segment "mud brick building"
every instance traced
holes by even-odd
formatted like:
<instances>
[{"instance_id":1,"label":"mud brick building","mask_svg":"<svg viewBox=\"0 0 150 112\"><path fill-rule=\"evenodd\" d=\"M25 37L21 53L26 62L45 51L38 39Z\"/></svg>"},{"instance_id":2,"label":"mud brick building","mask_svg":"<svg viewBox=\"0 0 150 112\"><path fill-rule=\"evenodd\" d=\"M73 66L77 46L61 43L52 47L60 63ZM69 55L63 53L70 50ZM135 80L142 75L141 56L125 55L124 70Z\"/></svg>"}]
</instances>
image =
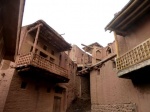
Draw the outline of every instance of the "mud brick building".
<instances>
[{"instance_id":1,"label":"mud brick building","mask_svg":"<svg viewBox=\"0 0 150 112\"><path fill-rule=\"evenodd\" d=\"M77 67L83 67L90 66L91 62L92 64L92 59L90 55L85 52L85 51L80 49L77 45L72 45L72 49L69 51L68 52L69 57L79 66Z\"/></svg>"},{"instance_id":2,"label":"mud brick building","mask_svg":"<svg viewBox=\"0 0 150 112\"><path fill-rule=\"evenodd\" d=\"M0 0L0 112L2 112L4 107L8 92L8 89L10 84L10 80L8 80L12 77L8 74L13 71L10 71L12 70L6 71L7 67L10 63L10 61L8 60L14 61L17 54L17 53L19 46L20 33L22 21L23 14L24 8L25 0L5 0Z\"/></svg>"},{"instance_id":3,"label":"mud brick building","mask_svg":"<svg viewBox=\"0 0 150 112\"><path fill-rule=\"evenodd\" d=\"M130 0L128 4L117 14L115 16L110 23L106 26L105 30L109 30L114 32L115 42L102 49L102 58L100 62L96 62L96 58L92 60L92 66L79 72L81 76L82 75L87 72L90 72L91 100L91 108L92 112L108 112L112 111L117 112L149 112L150 110L149 106L150 100L150 92L149 61L149 53L150 55L149 46L149 41L150 31L149 33L150 25L150 18L149 20L150 15L149 10L150 12L150 2L147 0ZM93 47L92 57L97 57L96 52ZM114 67L116 63L116 68Z\"/></svg>"},{"instance_id":4,"label":"mud brick building","mask_svg":"<svg viewBox=\"0 0 150 112\"><path fill-rule=\"evenodd\" d=\"M38 21L32 24L23 27L21 31L21 35L19 45L19 49L18 54L16 58L15 67L13 63L13 69L9 65L5 74L10 74L5 83L4 88L5 90L5 85L11 85L7 89L8 93L3 110L5 112L34 112L32 111L41 112L65 112L67 108L75 97L74 93L75 89L74 82L75 84L75 76L77 67L64 51L71 49L70 44L65 41L58 33L42 20L38 20Z\"/></svg>"},{"instance_id":5,"label":"mud brick building","mask_svg":"<svg viewBox=\"0 0 150 112\"><path fill-rule=\"evenodd\" d=\"M92 62L92 58L91 55L90 55L83 50L82 50L76 45L72 45L72 49L67 52L68 56L73 60L73 62L77 64L77 69L75 81L76 81L75 86L76 86L75 90L76 89L75 93L77 97L77 98L84 99L90 99L90 82L89 75L83 76L84 77L77 76L77 72L81 70L90 66L91 66Z\"/></svg>"},{"instance_id":6,"label":"mud brick building","mask_svg":"<svg viewBox=\"0 0 150 112\"><path fill-rule=\"evenodd\" d=\"M110 23L106 26L105 30L109 30L114 32L115 42L106 46L108 47L92 49L92 57L97 57L96 52L98 51L95 49L101 49L101 55L98 57L102 57L100 62L96 62L96 58L92 58L92 66L79 72L81 76L82 75L87 72L90 72L91 109L92 112L108 112L112 111L117 112L150 112L149 106L150 100L150 92L149 61L149 53L150 55L149 46L149 41L150 31L149 33L150 25L150 18L149 20L150 15L149 10L150 12L150 2L147 0L130 0L128 4L118 13L115 16Z\"/></svg>"}]
</instances>

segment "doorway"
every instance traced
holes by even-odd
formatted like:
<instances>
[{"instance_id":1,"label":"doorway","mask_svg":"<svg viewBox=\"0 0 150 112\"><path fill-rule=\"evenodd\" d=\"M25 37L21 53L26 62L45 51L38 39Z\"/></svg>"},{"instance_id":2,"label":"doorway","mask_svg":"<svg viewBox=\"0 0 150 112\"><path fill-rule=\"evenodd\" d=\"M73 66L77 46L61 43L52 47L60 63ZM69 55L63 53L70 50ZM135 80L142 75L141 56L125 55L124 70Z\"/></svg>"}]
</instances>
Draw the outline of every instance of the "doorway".
<instances>
[{"instance_id":1,"label":"doorway","mask_svg":"<svg viewBox=\"0 0 150 112\"><path fill-rule=\"evenodd\" d=\"M61 97L55 96L54 99L53 112L60 112L61 108Z\"/></svg>"}]
</instances>

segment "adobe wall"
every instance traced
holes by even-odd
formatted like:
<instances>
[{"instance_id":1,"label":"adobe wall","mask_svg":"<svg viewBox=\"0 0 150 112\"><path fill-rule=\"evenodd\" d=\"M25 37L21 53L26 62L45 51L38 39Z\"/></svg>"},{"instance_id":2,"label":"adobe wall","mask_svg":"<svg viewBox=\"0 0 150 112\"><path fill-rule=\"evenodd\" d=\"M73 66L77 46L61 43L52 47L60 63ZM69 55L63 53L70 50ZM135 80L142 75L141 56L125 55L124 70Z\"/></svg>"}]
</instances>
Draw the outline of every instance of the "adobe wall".
<instances>
[{"instance_id":1,"label":"adobe wall","mask_svg":"<svg viewBox=\"0 0 150 112\"><path fill-rule=\"evenodd\" d=\"M63 91L63 93L55 93L54 89L56 85L56 84L48 82L44 81L46 80L38 79L35 77L20 76L17 72L15 72L12 79L9 91L5 105L4 110L4 112L35 112L33 111L40 112L52 112L54 107L54 97L60 97L61 99L61 108L60 106L61 112L65 112L66 108L65 107L66 102L65 104L66 96L65 98L66 92L67 91ZM21 88L22 82L26 82L27 84L25 88Z\"/></svg>"},{"instance_id":2,"label":"adobe wall","mask_svg":"<svg viewBox=\"0 0 150 112\"><path fill-rule=\"evenodd\" d=\"M10 87L7 99L5 105L4 112L31 112L35 111L40 112L50 112L51 109L52 111L53 105L53 99L54 93L52 89L51 89L50 93L47 93L47 89L49 85L42 82L37 82L36 79L32 79L24 77L20 77L20 75L15 72L15 75L14 73L13 78ZM22 81L27 83L27 87L25 89L21 88ZM46 107L48 108L43 108ZM47 100L48 99L50 100Z\"/></svg>"},{"instance_id":3,"label":"adobe wall","mask_svg":"<svg viewBox=\"0 0 150 112\"><path fill-rule=\"evenodd\" d=\"M51 112L53 111L54 99L55 96L61 97L61 112L65 112L67 108L75 98L76 97L75 90L76 86L75 85L76 75L77 65L72 62L68 56L64 53L62 53L62 63L59 65L69 70L68 71L69 79L70 79L68 83L63 83L53 84L46 82L42 79L37 79L36 77L32 77L20 76L16 71L15 73L11 72L12 73L7 75L11 76L11 79L13 76L13 79L6 82L6 78L5 81L5 87L6 85L10 85L10 89L9 86L7 88L7 92L3 91L5 89L0 89L1 93L5 94L1 97L2 98L0 106L2 107L5 104L4 112L31 112L35 111L40 112ZM65 91L61 94L55 93L54 88L56 85L65 89ZM27 83L27 87L24 89L21 88L22 81ZM4 68L6 68L6 71L9 72L9 70L5 63L3 67ZM47 92L47 89L50 88L50 92ZM64 67L63 65L65 64L69 66ZM9 92L8 97L7 94L8 90ZM67 59L67 62L65 62L65 59ZM6 103L2 101L6 100ZM2 87L1 85L0 88ZM10 84L11 82L11 86ZM6 99L7 97L7 101Z\"/></svg>"},{"instance_id":4,"label":"adobe wall","mask_svg":"<svg viewBox=\"0 0 150 112\"><path fill-rule=\"evenodd\" d=\"M75 45L73 45L71 50L69 52L69 56L72 60L78 64L89 63L91 63L92 59L90 55L87 54L77 46Z\"/></svg>"},{"instance_id":5,"label":"adobe wall","mask_svg":"<svg viewBox=\"0 0 150 112\"><path fill-rule=\"evenodd\" d=\"M8 93L10 85L13 75L13 74L15 70L12 68L8 70L0 70L0 112L3 112L4 107L5 103Z\"/></svg>"},{"instance_id":6,"label":"adobe wall","mask_svg":"<svg viewBox=\"0 0 150 112\"><path fill-rule=\"evenodd\" d=\"M65 52L61 52L61 55L60 66L68 70L68 74L69 82L67 83L61 83L57 84L59 85L66 88L66 103L65 101L66 105L66 108L68 108L73 100L75 99L76 95L76 83L77 79L75 78L77 78L76 74L77 70L77 66L69 57Z\"/></svg>"},{"instance_id":7,"label":"adobe wall","mask_svg":"<svg viewBox=\"0 0 150 112\"><path fill-rule=\"evenodd\" d=\"M114 58L113 58L102 64L101 68L100 66L100 71L96 70L92 70L91 73L90 78L91 94L92 112L112 112L110 111L119 112L150 112L149 103L150 105L150 84L149 82L144 84L143 83L135 82L134 80L119 78L117 76L117 72L115 67L114 69L113 62ZM138 79L141 80L143 79Z\"/></svg>"},{"instance_id":8,"label":"adobe wall","mask_svg":"<svg viewBox=\"0 0 150 112\"><path fill-rule=\"evenodd\" d=\"M82 77L80 76L76 76L77 73L75 73L75 96L82 99L89 99L90 97L90 83L89 74L85 74L87 75ZM71 50L69 52L69 54L68 52L70 58L76 63L77 63L78 68L78 72L80 68L81 70L83 66L87 64L92 63L92 57L88 54L79 48L78 46L74 45L73 45Z\"/></svg>"},{"instance_id":9,"label":"adobe wall","mask_svg":"<svg viewBox=\"0 0 150 112\"><path fill-rule=\"evenodd\" d=\"M79 77L81 78L81 99L90 99L90 76L89 75L91 74L87 74L84 76Z\"/></svg>"},{"instance_id":10,"label":"adobe wall","mask_svg":"<svg viewBox=\"0 0 150 112\"><path fill-rule=\"evenodd\" d=\"M150 26L150 15L146 15L148 16L143 17L143 19L138 21L138 23L137 23L128 30L130 31L127 31L127 36L124 37L117 35L117 39L119 48L119 55L121 55L130 50L147 39L150 37L150 30L149 32Z\"/></svg>"},{"instance_id":11,"label":"adobe wall","mask_svg":"<svg viewBox=\"0 0 150 112\"><path fill-rule=\"evenodd\" d=\"M50 58L53 58L54 60L53 64L54 63L58 65L59 63L60 52L57 51L54 47L49 44L48 43L46 40L42 39L41 38L39 35L38 42L36 48L37 49L36 53L39 54L41 53L39 52L41 52L47 55L47 59L50 60ZM27 33L27 27L23 27L21 33L20 46L19 44L20 49L19 54L27 54L32 51L33 47L34 41L36 34L34 35L29 34L31 33ZM42 49L44 48L42 47L47 46L47 50ZM51 54L52 51L54 51L54 55Z\"/></svg>"}]
</instances>

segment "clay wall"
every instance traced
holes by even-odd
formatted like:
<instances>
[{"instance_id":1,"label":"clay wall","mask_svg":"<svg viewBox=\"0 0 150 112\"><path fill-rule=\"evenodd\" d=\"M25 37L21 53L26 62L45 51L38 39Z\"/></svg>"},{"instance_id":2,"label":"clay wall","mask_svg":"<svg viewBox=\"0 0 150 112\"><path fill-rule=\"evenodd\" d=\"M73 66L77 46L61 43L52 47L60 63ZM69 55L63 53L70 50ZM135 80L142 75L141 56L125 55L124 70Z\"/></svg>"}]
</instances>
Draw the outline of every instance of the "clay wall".
<instances>
[{"instance_id":1,"label":"clay wall","mask_svg":"<svg viewBox=\"0 0 150 112\"><path fill-rule=\"evenodd\" d=\"M91 63L92 59L90 55L89 55L78 47L79 46L73 45L72 44L72 48L69 52L69 56L72 60L78 64L86 64Z\"/></svg>"},{"instance_id":2,"label":"clay wall","mask_svg":"<svg viewBox=\"0 0 150 112\"><path fill-rule=\"evenodd\" d=\"M60 52L59 52L53 47L45 40L43 39L39 36L38 41L36 48L36 53L40 55L41 52L47 55L46 59L47 59L58 65L59 63ZM35 35L31 35L29 32L26 37L26 31L27 33L26 27L23 27L22 29L20 43L21 43L20 47L20 51L19 54L26 54L32 51L35 37ZM43 48L46 47L46 49ZM51 53L53 52L54 54Z\"/></svg>"},{"instance_id":3,"label":"clay wall","mask_svg":"<svg viewBox=\"0 0 150 112\"><path fill-rule=\"evenodd\" d=\"M61 55L60 66L68 70L68 72L69 82L67 83L63 83L65 84L61 83L61 85L59 82L59 85L65 87L67 89L66 96L67 97L66 102L66 106L69 107L71 103L75 98L76 96L75 91L76 93L76 79L77 81L76 77L77 78L76 74L77 70L77 66L68 56L65 52L62 52Z\"/></svg>"},{"instance_id":4,"label":"clay wall","mask_svg":"<svg viewBox=\"0 0 150 112\"><path fill-rule=\"evenodd\" d=\"M115 65L114 67L114 62L115 58L113 58L103 63L100 67L99 65L100 70L95 70L94 68L91 72L90 77L91 100L92 106L92 112L108 112L112 111L117 112L148 112L150 111L148 103L149 104L150 102L150 84L148 81L147 83L142 79L138 79L138 81L133 80L129 79L118 78L117 75L117 71ZM107 56L104 58L109 58L111 55L111 54Z\"/></svg>"},{"instance_id":5,"label":"clay wall","mask_svg":"<svg viewBox=\"0 0 150 112\"><path fill-rule=\"evenodd\" d=\"M140 20L131 27L130 28L127 32L127 35L124 37L117 35L117 38L119 50L119 55L121 55L125 53L141 43L146 40L150 37L150 31L149 33L150 25L150 15L146 15L148 16L145 16L141 19L143 20Z\"/></svg>"},{"instance_id":6,"label":"clay wall","mask_svg":"<svg viewBox=\"0 0 150 112\"><path fill-rule=\"evenodd\" d=\"M0 70L0 112L3 112L4 107L5 103L8 93L10 85L13 75L13 74L15 70L12 68L11 69L7 70L9 69L5 70Z\"/></svg>"},{"instance_id":7,"label":"clay wall","mask_svg":"<svg viewBox=\"0 0 150 112\"><path fill-rule=\"evenodd\" d=\"M89 74L85 74L87 75L80 77L81 79L81 99L90 99L90 78Z\"/></svg>"},{"instance_id":8,"label":"clay wall","mask_svg":"<svg viewBox=\"0 0 150 112\"><path fill-rule=\"evenodd\" d=\"M46 80L39 79L36 77L29 77L20 75L20 73L15 72L13 75L13 77L10 86L7 98L5 105L4 112L31 112L35 111L40 112L50 112L54 111L54 104L57 108L58 105L55 103L54 99L55 97L59 97L60 99L60 107L59 107L61 112L65 112L64 103L66 99L65 98L66 90L64 87L62 92L58 91L55 90L56 86L56 84L45 81Z\"/></svg>"}]
</instances>

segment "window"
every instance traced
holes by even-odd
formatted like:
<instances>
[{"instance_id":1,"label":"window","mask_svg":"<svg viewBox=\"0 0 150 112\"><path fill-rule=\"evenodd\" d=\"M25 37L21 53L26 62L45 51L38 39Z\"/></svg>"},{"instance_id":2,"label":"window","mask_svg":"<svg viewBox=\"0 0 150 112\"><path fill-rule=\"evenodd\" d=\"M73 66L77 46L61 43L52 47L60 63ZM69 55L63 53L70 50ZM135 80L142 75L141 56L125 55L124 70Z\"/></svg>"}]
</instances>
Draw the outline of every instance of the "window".
<instances>
[{"instance_id":1,"label":"window","mask_svg":"<svg viewBox=\"0 0 150 112\"><path fill-rule=\"evenodd\" d=\"M54 55L54 51L52 49L51 54Z\"/></svg>"},{"instance_id":2,"label":"window","mask_svg":"<svg viewBox=\"0 0 150 112\"><path fill-rule=\"evenodd\" d=\"M35 86L35 90L38 91L39 89L39 85L37 83Z\"/></svg>"},{"instance_id":3,"label":"window","mask_svg":"<svg viewBox=\"0 0 150 112\"><path fill-rule=\"evenodd\" d=\"M61 61L62 57L60 53L59 60L59 65L61 65Z\"/></svg>"},{"instance_id":4,"label":"window","mask_svg":"<svg viewBox=\"0 0 150 112\"><path fill-rule=\"evenodd\" d=\"M38 49L35 49L35 53L39 52L38 51Z\"/></svg>"},{"instance_id":5,"label":"window","mask_svg":"<svg viewBox=\"0 0 150 112\"><path fill-rule=\"evenodd\" d=\"M83 59L81 59L81 64L83 64Z\"/></svg>"},{"instance_id":6,"label":"window","mask_svg":"<svg viewBox=\"0 0 150 112\"><path fill-rule=\"evenodd\" d=\"M100 75L100 69L97 70L97 75Z\"/></svg>"},{"instance_id":7,"label":"window","mask_svg":"<svg viewBox=\"0 0 150 112\"><path fill-rule=\"evenodd\" d=\"M112 67L115 68L116 68L116 63L113 59L112 61Z\"/></svg>"},{"instance_id":8,"label":"window","mask_svg":"<svg viewBox=\"0 0 150 112\"><path fill-rule=\"evenodd\" d=\"M47 49L47 46L45 45L44 44L43 48L46 52Z\"/></svg>"},{"instance_id":9,"label":"window","mask_svg":"<svg viewBox=\"0 0 150 112\"><path fill-rule=\"evenodd\" d=\"M67 62L67 59L65 59L65 62Z\"/></svg>"},{"instance_id":10,"label":"window","mask_svg":"<svg viewBox=\"0 0 150 112\"><path fill-rule=\"evenodd\" d=\"M59 59L61 62L62 55L60 53Z\"/></svg>"},{"instance_id":11,"label":"window","mask_svg":"<svg viewBox=\"0 0 150 112\"><path fill-rule=\"evenodd\" d=\"M96 51L96 56L97 58L101 58L101 53L98 49L98 51Z\"/></svg>"},{"instance_id":12,"label":"window","mask_svg":"<svg viewBox=\"0 0 150 112\"><path fill-rule=\"evenodd\" d=\"M50 56L50 61L53 62L55 61L55 59L51 57Z\"/></svg>"},{"instance_id":13,"label":"window","mask_svg":"<svg viewBox=\"0 0 150 112\"><path fill-rule=\"evenodd\" d=\"M22 82L21 84L21 88L24 89L27 87L27 83L26 82Z\"/></svg>"},{"instance_id":14,"label":"window","mask_svg":"<svg viewBox=\"0 0 150 112\"><path fill-rule=\"evenodd\" d=\"M30 52L32 52L33 48L33 46L31 46Z\"/></svg>"},{"instance_id":15,"label":"window","mask_svg":"<svg viewBox=\"0 0 150 112\"><path fill-rule=\"evenodd\" d=\"M47 89L47 93L50 93L51 89L49 86Z\"/></svg>"},{"instance_id":16,"label":"window","mask_svg":"<svg viewBox=\"0 0 150 112\"><path fill-rule=\"evenodd\" d=\"M47 55L42 52L40 52L40 56L45 57L43 58L47 58L49 56Z\"/></svg>"},{"instance_id":17,"label":"window","mask_svg":"<svg viewBox=\"0 0 150 112\"><path fill-rule=\"evenodd\" d=\"M61 87L55 87L55 93L57 93L62 94L64 89Z\"/></svg>"},{"instance_id":18,"label":"window","mask_svg":"<svg viewBox=\"0 0 150 112\"><path fill-rule=\"evenodd\" d=\"M108 55L109 54L112 53L111 48L109 46L106 51Z\"/></svg>"}]
</instances>

